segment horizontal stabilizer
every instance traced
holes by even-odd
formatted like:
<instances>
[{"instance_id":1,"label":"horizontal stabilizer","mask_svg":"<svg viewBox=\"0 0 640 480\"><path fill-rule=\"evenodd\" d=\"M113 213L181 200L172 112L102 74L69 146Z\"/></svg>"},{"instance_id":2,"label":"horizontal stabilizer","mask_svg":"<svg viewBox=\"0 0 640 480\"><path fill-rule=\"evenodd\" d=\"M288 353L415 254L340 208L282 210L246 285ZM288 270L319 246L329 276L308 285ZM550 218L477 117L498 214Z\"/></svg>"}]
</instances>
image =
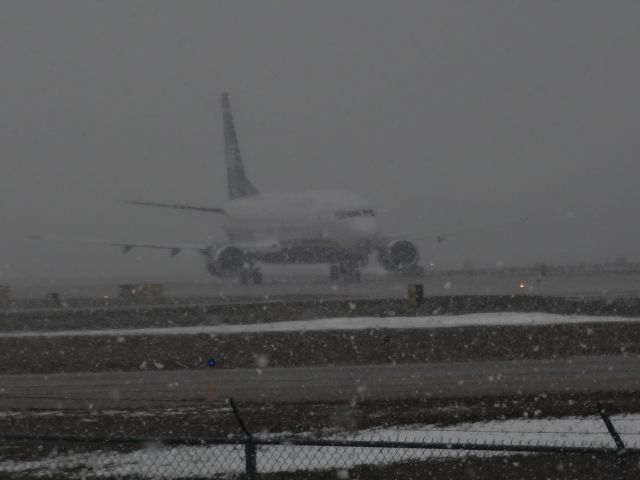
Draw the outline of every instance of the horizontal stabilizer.
<instances>
[{"instance_id":1,"label":"horizontal stabilizer","mask_svg":"<svg viewBox=\"0 0 640 480\"><path fill-rule=\"evenodd\" d=\"M221 214L225 213L222 208L196 206L176 204L157 203L149 202L133 201L127 200L123 203L138 205L159 207L186 210L198 211Z\"/></svg>"}]
</instances>

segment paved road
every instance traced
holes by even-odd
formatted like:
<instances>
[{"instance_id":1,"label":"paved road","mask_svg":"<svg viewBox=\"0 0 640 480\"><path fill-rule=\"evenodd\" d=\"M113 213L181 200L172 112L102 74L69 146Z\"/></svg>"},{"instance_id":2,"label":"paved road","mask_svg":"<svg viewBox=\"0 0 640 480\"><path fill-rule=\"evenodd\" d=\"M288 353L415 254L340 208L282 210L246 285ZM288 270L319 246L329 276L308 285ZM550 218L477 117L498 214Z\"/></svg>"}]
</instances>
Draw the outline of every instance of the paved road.
<instances>
[{"instance_id":1,"label":"paved road","mask_svg":"<svg viewBox=\"0 0 640 480\"><path fill-rule=\"evenodd\" d=\"M264 402L349 401L353 399L388 400L432 397L443 398L461 398L488 395L532 394L569 392L582 393L628 391L640 391L640 356L610 356L606 357L583 357L559 361L522 361L323 367L285 368L191 371L144 371L136 372L36 375L0 375L0 409L21 408L86 408L90 405L96 408L166 406L176 406L232 396L243 403Z\"/></svg>"}]
</instances>

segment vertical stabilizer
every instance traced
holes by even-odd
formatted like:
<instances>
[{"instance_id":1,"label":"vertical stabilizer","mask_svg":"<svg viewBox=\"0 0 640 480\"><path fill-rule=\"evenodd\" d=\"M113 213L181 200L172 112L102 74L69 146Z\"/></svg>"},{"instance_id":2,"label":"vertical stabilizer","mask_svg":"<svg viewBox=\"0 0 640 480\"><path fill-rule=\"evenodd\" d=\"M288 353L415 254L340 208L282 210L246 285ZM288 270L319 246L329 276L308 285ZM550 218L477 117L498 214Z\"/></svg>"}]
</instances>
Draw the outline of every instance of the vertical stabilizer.
<instances>
[{"instance_id":1,"label":"vertical stabilizer","mask_svg":"<svg viewBox=\"0 0 640 480\"><path fill-rule=\"evenodd\" d=\"M229 198L232 199L254 195L258 193L256 188L247 177L245 171L241 156L237 135L232 115L228 93L223 93L222 100L225 148L225 156L227 171L228 193Z\"/></svg>"}]
</instances>

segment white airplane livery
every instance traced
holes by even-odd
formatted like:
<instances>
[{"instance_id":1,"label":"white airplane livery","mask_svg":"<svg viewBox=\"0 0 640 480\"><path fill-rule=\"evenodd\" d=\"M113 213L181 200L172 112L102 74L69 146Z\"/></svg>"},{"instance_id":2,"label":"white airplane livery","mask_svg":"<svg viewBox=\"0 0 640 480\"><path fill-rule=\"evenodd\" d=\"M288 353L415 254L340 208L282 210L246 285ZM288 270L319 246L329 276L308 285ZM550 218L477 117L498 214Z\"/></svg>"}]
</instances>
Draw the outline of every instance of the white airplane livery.
<instances>
[{"instance_id":1,"label":"white airplane livery","mask_svg":"<svg viewBox=\"0 0 640 480\"><path fill-rule=\"evenodd\" d=\"M290 264L313 263L325 263L329 265L329 275L332 281L360 281L360 268L366 265L370 256L375 253L386 271L423 273L417 248L410 241L398 239L384 239L379 236L374 207L367 199L354 193L335 191L322 191L291 193L260 193L245 173L228 95L222 95L222 104L228 191L228 202L220 208L133 201L126 202L132 204L210 212L221 216L228 241L214 245L179 245L99 242L123 247L125 253L136 247L167 249L174 255L185 249L193 249L206 256L208 273L221 277L238 276L242 283L261 284L264 279L258 263Z\"/></svg>"}]
</instances>

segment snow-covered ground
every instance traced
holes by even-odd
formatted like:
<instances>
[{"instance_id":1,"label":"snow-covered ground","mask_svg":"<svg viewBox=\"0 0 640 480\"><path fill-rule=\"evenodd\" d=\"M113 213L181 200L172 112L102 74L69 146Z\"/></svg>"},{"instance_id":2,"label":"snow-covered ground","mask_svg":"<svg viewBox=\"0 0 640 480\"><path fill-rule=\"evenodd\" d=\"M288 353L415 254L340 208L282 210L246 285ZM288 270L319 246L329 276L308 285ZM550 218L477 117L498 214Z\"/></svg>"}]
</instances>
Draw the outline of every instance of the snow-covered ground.
<instances>
[{"instance_id":1,"label":"snow-covered ground","mask_svg":"<svg viewBox=\"0 0 640 480\"><path fill-rule=\"evenodd\" d=\"M0 332L0 338L91 336L139 336L194 335L199 334L220 335L242 333L323 331L380 329L429 329L474 326L491 326L501 325L522 326L577 323L638 322L640 318L575 315L563 315L539 313L483 313L481 314L451 315L439 315L419 317L354 317L246 324L224 324L208 326L189 326L154 328L133 328L49 331Z\"/></svg>"},{"instance_id":2,"label":"snow-covered ground","mask_svg":"<svg viewBox=\"0 0 640 480\"><path fill-rule=\"evenodd\" d=\"M187 478L197 473L202 476L225 475L244 471L244 447L231 445L165 447L151 444L142 449L126 453L100 450L89 453L57 453L42 460L20 461L0 458L0 472L39 476L63 473L71 478L135 475L144 478ZM370 429L343 435L329 434L324 439L376 440L418 442L479 443L523 445L601 446L615 448L614 444L601 418L595 417L574 417L555 419L523 419L459 424L443 428L432 425L420 425L383 429ZM363 447L319 447L283 445L279 446L262 446L257 451L258 472L286 472L300 470L347 470L358 465L382 465L411 460L426 460L452 456L505 455L501 452L486 452L403 449L386 449ZM628 447L640 447L640 415L622 415L611 419Z\"/></svg>"}]
</instances>

